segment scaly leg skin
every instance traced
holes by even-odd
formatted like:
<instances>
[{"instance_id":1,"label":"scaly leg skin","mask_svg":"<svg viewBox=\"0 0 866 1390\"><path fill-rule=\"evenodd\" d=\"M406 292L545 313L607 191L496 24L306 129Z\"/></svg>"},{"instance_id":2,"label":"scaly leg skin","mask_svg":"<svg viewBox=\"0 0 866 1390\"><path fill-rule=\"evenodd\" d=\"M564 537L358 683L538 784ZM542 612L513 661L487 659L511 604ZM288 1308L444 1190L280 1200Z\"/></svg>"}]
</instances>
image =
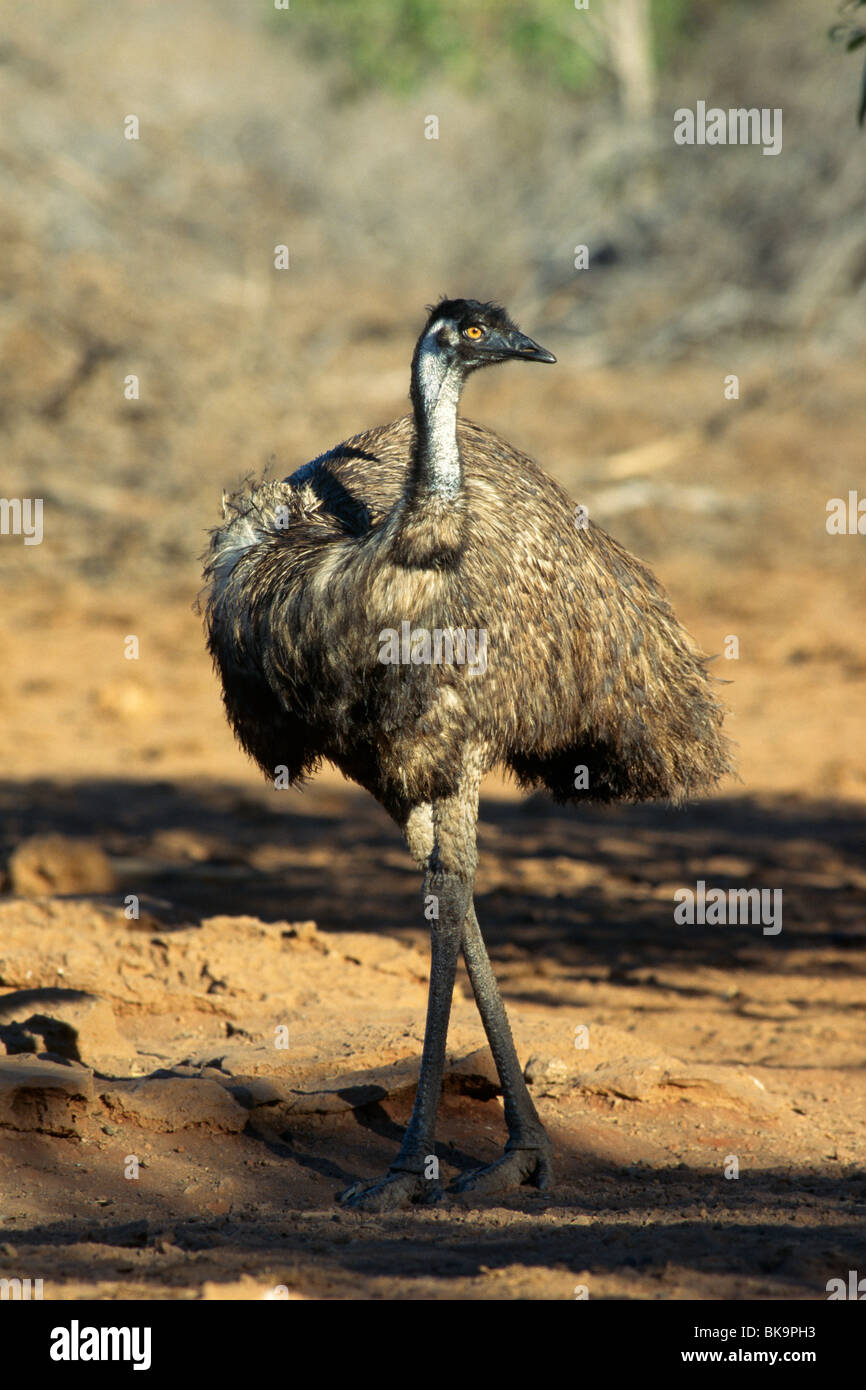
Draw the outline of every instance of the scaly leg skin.
<instances>
[{"instance_id":1,"label":"scaly leg skin","mask_svg":"<svg viewBox=\"0 0 866 1390\"><path fill-rule=\"evenodd\" d=\"M464 920L473 885L438 868L428 873L425 880L425 895L435 894L439 904L439 920L431 922L431 969L427 1018L419 1082L411 1118L398 1156L385 1177L371 1184L355 1183L340 1196L341 1204L360 1210L382 1212L409 1202L427 1204L441 1199L443 1192L438 1176L438 1164L435 1160L434 1131L445 1061L447 1030Z\"/></svg>"},{"instance_id":2,"label":"scaly leg skin","mask_svg":"<svg viewBox=\"0 0 866 1390\"><path fill-rule=\"evenodd\" d=\"M433 870L425 878L425 894L435 894L439 900L439 920L431 923L431 968L427 1018L418 1087L411 1118L398 1156L385 1177L370 1185L355 1183L339 1199L343 1205L366 1211L381 1212L406 1203L428 1203L441 1199L442 1189L438 1179L438 1163L429 1161L435 1157L433 1136L444 1068L447 1032L464 916L472 886L438 870ZM431 1170L437 1176L425 1177Z\"/></svg>"},{"instance_id":3,"label":"scaly leg skin","mask_svg":"<svg viewBox=\"0 0 866 1390\"><path fill-rule=\"evenodd\" d=\"M468 787L458 796L433 807L437 845L424 881L425 904L434 896L438 915L431 917L431 969L426 1026L419 1082L412 1113L399 1154L385 1177L370 1184L354 1183L338 1198L342 1205L367 1212L384 1212L408 1203L427 1204L440 1200L443 1195L434 1148L434 1131L445 1063L447 1032L464 923L472 900L475 865L474 825L477 812L477 787Z\"/></svg>"},{"instance_id":4,"label":"scaly leg skin","mask_svg":"<svg viewBox=\"0 0 866 1390\"><path fill-rule=\"evenodd\" d=\"M520 1185L532 1185L540 1190L547 1190L553 1183L552 1147L528 1091L517 1056L507 1016L476 917L474 905L470 903L463 931L463 951L473 990L502 1085L506 1123L509 1135L504 1156L493 1163L464 1175L453 1184L451 1191L481 1195L499 1193Z\"/></svg>"}]
</instances>

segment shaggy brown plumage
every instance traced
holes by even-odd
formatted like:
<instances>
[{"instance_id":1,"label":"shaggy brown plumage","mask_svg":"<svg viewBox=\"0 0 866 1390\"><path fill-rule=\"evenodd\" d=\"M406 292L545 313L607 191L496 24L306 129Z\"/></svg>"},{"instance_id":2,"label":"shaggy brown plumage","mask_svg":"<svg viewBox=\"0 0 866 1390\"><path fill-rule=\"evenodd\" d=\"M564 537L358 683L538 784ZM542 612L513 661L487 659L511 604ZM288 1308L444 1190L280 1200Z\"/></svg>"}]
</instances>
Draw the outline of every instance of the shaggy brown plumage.
<instances>
[{"instance_id":1,"label":"shaggy brown plumage","mask_svg":"<svg viewBox=\"0 0 866 1390\"><path fill-rule=\"evenodd\" d=\"M231 499L232 518L212 536L207 614L211 650L222 676L227 710L239 740L269 776L280 763L298 780L328 757L385 803L426 801L453 793L459 778L462 748L472 736L488 747L488 766L504 765L528 787L546 786L558 800L680 799L711 787L730 767L721 710L705 667L651 572L594 523L579 528L574 504L555 481L492 432L463 419L457 428L466 491L453 525L454 560L442 567L407 567L388 556L388 523L406 484L415 432L411 416L358 435L282 482L267 483ZM486 673L471 673L467 664L382 665L379 634L408 620L413 628L486 630ZM575 788L577 766L588 767L587 788Z\"/></svg>"},{"instance_id":2,"label":"shaggy brown plumage","mask_svg":"<svg viewBox=\"0 0 866 1390\"><path fill-rule=\"evenodd\" d=\"M356 436L279 482L265 482L231 498L229 519L211 535L205 610L209 647L221 678L227 714L240 741L269 777L282 765L299 782L326 758L373 794L400 823L418 860L450 878L439 886L457 918L458 940L477 965L476 991L512 1107L511 1150L547 1151L511 1047L471 905L477 787L481 774L497 765L513 772L525 787L546 787L558 801L679 800L713 786L731 767L720 706L704 664L651 572L594 523L581 524L574 502L536 464L487 429L455 416L464 377L478 366L512 357L555 360L518 331L501 308L468 301L446 301L432 309L413 359L413 415ZM430 1188L394 1185L396 1177L418 1177L418 1151L431 1153L432 1130L423 1074L417 1109L426 1109L386 1183L351 1196L359 1206L421 1197ZM486 642L483 661L431 660L417 631L473 632ZM382 664L387 632L407 633L415 663ZM538 1181L527 1160L516 1176ZM426 1063L437 1096L435 1065Z\"/></svg>"}]
</instances>

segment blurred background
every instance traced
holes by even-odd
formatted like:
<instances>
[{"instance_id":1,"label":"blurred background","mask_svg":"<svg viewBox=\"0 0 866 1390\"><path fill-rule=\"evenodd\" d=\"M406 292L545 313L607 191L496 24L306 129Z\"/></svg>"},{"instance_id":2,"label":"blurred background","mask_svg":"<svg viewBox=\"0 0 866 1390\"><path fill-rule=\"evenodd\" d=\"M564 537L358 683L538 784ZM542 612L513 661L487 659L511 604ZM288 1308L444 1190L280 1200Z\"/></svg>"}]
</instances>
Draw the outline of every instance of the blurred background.
<instances>
[{"instance_id":1,"label":"blurred background","mask_svg":"<svg viewBox=\"0 0 866 1390\"><path fill-rule=\"evenodd\" d=\"M828 37L839 14L833 0L595 0L587 11L560 0L291 0L290 8L228 0L116 4L52 0L6 6L0 56L5 115L0 136L0 401L4 496L44 498L44 543L0 540L6 617L0 680L6 767L16 774L208 772L253 778L227 734L192 609L206 529L219 520L222 490L269 466L282 475L343 437L406 411L410 352L427 303L443 293L499 298L560 360L551 373L496 372L473 380L463 408L530 453L586 505L594 519L653 564L704 649L721 653L738 636L739 659L721 658L747 787L863 797L866 777L860 721L866 664L862 619L862 538L826 534L826 503L863 481L863 353L866 340L866 137L856 127L860 60ZM673 111L696 104L783 108L783 150L674 145ZM140 661L124 660L125 635L140 637ZM288 246L289 269L274 269L275 246ZM739 376L739 400L724 398L727 375ZM576 247L588 247L589 268L575 269ZM139 377L138 400L124 396L128 376ZM125 139L127 117L137 117L139 139Z\"/></svg>"},{"instance_id":2,"label":"blurred background","mask_svg":"<svg viewBox=\"0 0 866 1390\"><path fill-rule=\"evenodd\" d=\"M6 0L0 38L0 417L3 499L43 499L43 543L0 534L0 1098L3 1273L46 1277L46 1297L260 1296L275 1283L334 1297L566 1297L590 1279L593 1298L820 1298L862 1255L866 941L863 536L827 534L827 501L866 491L863 463L866 324L866 133L857 124L863 54L829 38L866 9L817 0L501 0L147 0ZM208 529L220 522L222 493L269 468L279 478L346 437L406 412L410 356L428 304L443 294L499 299L559 361L543 373L510 366L472 378L462 408L538 460L600 524L651 564L720 677L742 778L698 806L562 809L491 778L482 795L477 905L529 1076L557 1148L561 1186L541 1209L521 1193L491 1212L391 1215L356 1241L334 1224L333 1192L391 1161L420 1055L428 947L415 868L382 809L327 768L307 790L275 794L232 741L194 607ZM458 988L448 1046L470 1062L448 1076L441 1128L445 1163L467 1166L498 1155L501 1134L467 980ZM750 924L684 929L672 920L673 892L696 881L784 892L784 931L769 937ZM674 112L697 105L782 109L782 149L674 144ZM95 1072L96 1102L18 1104L22 1078L61 1045ZM242 1105L227 1116L224 1085L253 1076ZM141 1185L121 1176L128 1153L153 1163ZM720 1182L720 1163L739 1153L748 1181ZM593 1054L576 1051L575 1025L590 1022ZM288 1017L292 1053L270 1044Z\"/></svg>"}]
</instances>

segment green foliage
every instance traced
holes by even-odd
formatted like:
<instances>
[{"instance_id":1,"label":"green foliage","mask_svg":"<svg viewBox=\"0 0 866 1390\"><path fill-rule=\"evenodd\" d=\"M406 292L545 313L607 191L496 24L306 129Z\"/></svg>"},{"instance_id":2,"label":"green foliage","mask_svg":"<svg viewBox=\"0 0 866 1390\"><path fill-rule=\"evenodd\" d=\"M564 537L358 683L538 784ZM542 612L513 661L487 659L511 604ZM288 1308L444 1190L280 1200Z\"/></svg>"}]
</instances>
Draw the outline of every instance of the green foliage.
<instances>
[{"instance_id":1,"label":"green foliage","mask_svg":"<svg viewBox=\"0 0 866 1390\"><path fill-rule=\"evenodd\" d=\"M831 37L843 43L848 53L866 45L866 27L847 21L833 26L830 32ZM866 65L864 68L861 79L857 123L862 126L866 117ZM848 11L853 15L853 10L866 9L866 0L847 0L841 7L843 12Z\"/></svg>"},{"instance_id":2,"label":"green foliage","mask_svg":"<svg viewBox=\"0 0 866 1390\"><path fill-rule=\"evenodd\" d=\"M429 79L444 78L466 87L495 88L497 81L506 80L509 62L553 89L577 92L591 84L599 69L597 45L583 43L585 14L575 9L572 0L291 0L290 11L270 11L272 27L294 37L315 58L339 58L350 91L380 86L405 95ZM657 57L667 55L696 12L718 7L717 0L651 0ZM592 16L603 16L605 0L591 0Z\"/></svg>"}]
</instances>

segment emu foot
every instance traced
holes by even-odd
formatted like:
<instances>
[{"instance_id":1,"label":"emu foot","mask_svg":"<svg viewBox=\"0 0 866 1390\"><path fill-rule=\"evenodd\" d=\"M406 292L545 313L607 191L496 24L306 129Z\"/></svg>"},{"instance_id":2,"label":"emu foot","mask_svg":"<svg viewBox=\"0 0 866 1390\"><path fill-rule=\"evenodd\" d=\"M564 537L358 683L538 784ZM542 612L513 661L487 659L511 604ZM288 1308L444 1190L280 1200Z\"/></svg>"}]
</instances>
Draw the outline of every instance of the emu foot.
<instances>
[{"instance_id":1,"label":"emu foot","mask_svg":"<svg viewBox=\"0 0 866 1390\"><path fill-rule=\"evenodd\" d=\"M550 1149L516 1147L506 1151L502 1158L484 1167L472 1171L457 1179L449 1190L458 1194L488 1195L501 1193L522 1185L529 1185L543 1191L549 1189L553 1182L553 1170Z\"/></svg>"},{"instance_id":2,"label":"emu foot","mask_svg":"<svg viewBox=\"0 0 866 1390\"><path fill-rule=\"evenodd\" d=\"M352 1184L340 1194L337 1200L341 1205L357 1210L368 1212L384 1212L408 1205L430 1205L441 1201L445 1195L440 1182L426 1179L419 1173L404 1171L391 1171L382 1178L371 1183L359 1181Z\"/></svg>"}]
</instances>

